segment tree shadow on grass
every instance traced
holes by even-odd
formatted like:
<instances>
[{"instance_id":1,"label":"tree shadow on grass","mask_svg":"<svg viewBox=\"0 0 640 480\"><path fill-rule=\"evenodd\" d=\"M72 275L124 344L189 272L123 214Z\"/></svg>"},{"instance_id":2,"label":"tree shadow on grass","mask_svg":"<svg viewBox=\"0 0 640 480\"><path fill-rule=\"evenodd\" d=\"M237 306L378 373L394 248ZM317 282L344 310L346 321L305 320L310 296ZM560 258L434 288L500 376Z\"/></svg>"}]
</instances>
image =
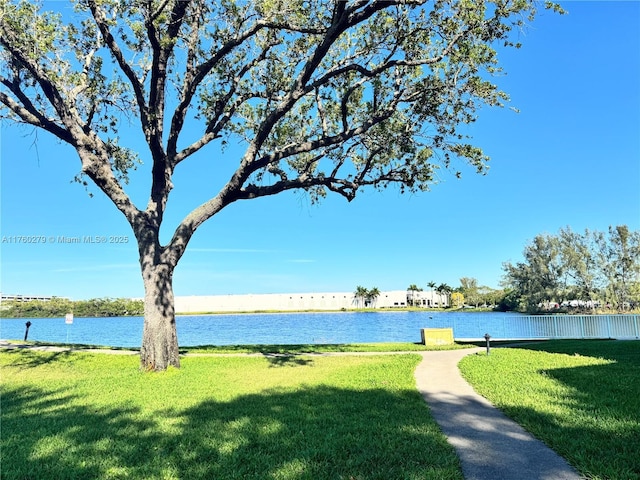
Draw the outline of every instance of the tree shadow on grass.
<instances>
[{"instance_id":1,"label":"tree shadow on grass","mask_svg":"<svg viewBox=\"0 0 640 480\"><path fill-rule=\"evenodd\" d=\"M312 353L317 352L319 348L330 347L339 350L339 345L309 344L256 344L254 345L225 345L221 346L215 345L204 345L185 347L181 349L181 353L187 354L191 351L198 350L203 350L213 354L218 352L231 353L235 352L240 353L271 354L295 354Z\"/></svg>"},{"instance_id":2,"label":"tree shadow on grass","mask_svg":"<svg viewBox=\"0 0 640 480\"><path fill-rule=\"evenodd\" d=\"M640 410L640 390L637 376L633 379L634 385L618 369L608 365L545 369L544 374L561 382L571 388L571 395L557 400L562 412L566 412L567 405L571 410L571 420L567 421L566 414L552 414L521 406L510 406L502 408L504 412L574 465L588 478L611 479L640 479ZM630 388L626 393L621 391Z\"/></svg>"},{"instance_id":3,"label":"tree shadow on grass","mask_svg":"<svg viewBox=\"0 0 640 480\"><path fill-rule=\"evenodd\" d=\"M283 367L290 366L288 367L303 366L313 366L313 359L303 357L299 355L289 354L265 354L264 356L269 363L271 367Z\"/></svg>"},{"instance_id":4,"label":"tree shadow on grass","mask_svg":"<svg viewBox=\"0 0 640 480\"><path fill-rule=\"evenodd\" d=\"M541 350L551 353L590 356L609 360L606 364L560 368L549 368L540 373L556 380L569 387L571 393L568 397L557 400L562 407L571 407L572 417L580 418L580 427L568 424L564 416L546 414L522 407L508 407L503 410L571 462L581 466L582 473L595 478L611 478L640 479L640 387L640 342L590 341L559 341L529 346L518 346L523 349Z\"/></svg>"},{"instance_id":5,"label":"tree shadow on grass","mask_svg":"<svg viewBox=\"0 0 640 480\"><path fill-rule=\"evenodd\" d=\"M15 348L3 350L3 353L12 356L13 360L12 365L24 368L34 368L43 365L63 361L67 361L72 357L73 352L66 350L44 352L40 351L34 351L28 348Z\"/></svg>"},{"instance_id":6,"label":"tree shadow on grass","mask_svg":"<svg viewBox=\"0 0 640 480\"><path fill-rule=\"evenodd\" d=\"M418 479L462 479L457 458L431 419L427 408L417 392L403 391L396 393L378 389L361 391L322 386L303 388L293 391L272 391L241 396L228 401L206 400L182 411L169 406L162 411L142 411L144 407L118 404L93 405L72 393L45 387L33 388L4 386L2 394L2 479L106 479L110 478L241 479Z\"/></svg>"}]
</instances>

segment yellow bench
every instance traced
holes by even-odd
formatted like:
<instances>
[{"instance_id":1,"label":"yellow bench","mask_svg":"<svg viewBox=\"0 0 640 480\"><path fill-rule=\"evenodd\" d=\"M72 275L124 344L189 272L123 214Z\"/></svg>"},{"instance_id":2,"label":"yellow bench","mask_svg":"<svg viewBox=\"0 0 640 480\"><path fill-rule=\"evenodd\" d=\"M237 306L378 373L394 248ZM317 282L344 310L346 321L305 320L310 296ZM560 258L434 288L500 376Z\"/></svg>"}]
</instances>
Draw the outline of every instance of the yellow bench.
<instances>
[{"instance_id":1,"label":"yellow bench","mask_svg":"<svg viewBox=\"0 0 640 480\"><path fill-rule=\"evenodd\" d=\"M427 345L449 345L454 343L453 332L453 328L427 328L425 329L421 329L421 334L422 344Z\"/></svg>"}]
</instances>

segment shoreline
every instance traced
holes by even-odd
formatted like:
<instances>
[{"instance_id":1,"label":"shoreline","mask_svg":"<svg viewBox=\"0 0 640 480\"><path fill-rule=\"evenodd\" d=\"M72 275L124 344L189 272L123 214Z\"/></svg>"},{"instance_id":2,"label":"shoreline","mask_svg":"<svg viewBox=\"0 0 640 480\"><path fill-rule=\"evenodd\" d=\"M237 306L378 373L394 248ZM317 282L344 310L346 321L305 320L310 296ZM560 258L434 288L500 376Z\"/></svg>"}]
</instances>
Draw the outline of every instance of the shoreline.
<instances>
[{"instance_id":1,"label":"shoreline","mask_svg":"<svg viewBox=\"0 0 640 480\"><path fill-rule=\"evenodd\" d=\"M347 313L381 313L436 312L451 313L455 312L459 313L464 312L486 312L503 313L501 312L495 312L490 309L438 309L434 308L430 309L424 308L372 308L368 309L355 309L321 310L316 309L304 310L262 310L228 311L176 312L175 317L219 315L271 315L275 314L328 313L334 314ZM144 314L138 315L123 315L119 316L99 315L93 315L91 316L74 314L74 318L143 318ZM65 318L62 316L54 316L8 317L0 315L1 319L56 319ZM516 312L504 312L507 313L518 313Z\"/></svg>"},{"instance_id":2,"label":"shoreline","mask_svg":"<svg viewBox=\"0 0 640 480\"><path fill-rule=\"evenodd\" d=\"M640 315L640 310L634 310L621 312L615 311L606 311L584 312L580 311L574 312L543 312L533 313L513 311L499 311L488 308L459 308L455 309L441 308L417 308L381 308L359 309L321 310L316 309L304 310L257 310L233 311L176 312L175 317L215 316L234 315L264 315L309 314L374 313L407 313L411 312L430 313L480 313L513 314L527 316L591 316L614 315ZM74 315L74 318L144 318L144 314L138 315ZM4 320L29 319L61 319L65 316L3 316L0 312L0 319Z\"/></svg>"}]
</instances>

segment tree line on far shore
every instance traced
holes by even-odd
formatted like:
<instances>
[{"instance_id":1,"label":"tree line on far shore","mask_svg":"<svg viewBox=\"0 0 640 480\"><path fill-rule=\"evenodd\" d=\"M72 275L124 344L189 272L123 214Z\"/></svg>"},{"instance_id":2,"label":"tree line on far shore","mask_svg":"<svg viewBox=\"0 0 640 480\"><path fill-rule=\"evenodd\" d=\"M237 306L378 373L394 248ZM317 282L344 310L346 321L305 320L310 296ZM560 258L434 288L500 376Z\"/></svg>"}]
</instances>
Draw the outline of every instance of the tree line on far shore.
<instances>
[{"instance_id":1,"label":"tree line on far shore","mask_svg":"<svg viewBox=\"0 0 640 480\"><path fill-rule=\"evenodd\" d=\"M584 233L573 232L570 227L562 228L557 235L539 234L524 248L523 261L515 263L507 262L502 265L505 273L503 283L506 293L503 303L511 310L526 311L541 311L574 309L627 311L640 307L640 231L631 231L626 225L609 227L607 232L585 230Z\"/></svg>"},{"instance_id":2,"label":"tree line on far shore","mask_svg":"<svg viewBox=\"0 0 640 480\"><path fill-rule=\"evenodd\" d=\"M68 312L80 317L104 317L127 316L140 316L144 314L144 304L142 300L138 300L122 298L100 298L85 300L74 301L64 298L54 297L49 300L13 301L4 302L0 312L0 316L7 318L45 318L64 317Z\"/></svg>"}]
</instances>

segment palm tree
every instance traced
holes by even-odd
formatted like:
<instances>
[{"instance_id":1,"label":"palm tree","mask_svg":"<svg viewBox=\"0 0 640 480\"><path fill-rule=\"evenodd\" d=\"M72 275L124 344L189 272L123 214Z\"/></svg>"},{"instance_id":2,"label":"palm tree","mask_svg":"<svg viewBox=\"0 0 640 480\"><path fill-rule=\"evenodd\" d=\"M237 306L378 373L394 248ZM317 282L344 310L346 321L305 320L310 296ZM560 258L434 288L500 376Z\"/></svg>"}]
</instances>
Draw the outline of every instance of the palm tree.
<instances>
[{"instance_id":1,"label":"palm tree","mask_svg":"<svg viewBox=\"0 0 640 480\"><path fill-rule=\"evenodd\" d=\"M370 306L372 307L374 306L376 301L380 294L380 290L376 287L374 287L367 291L366 295L366 299Z\"/></svg>"},{"instance_id":2,"label":"palm tree","mask_svg":"<svg viewBox=\"0 0 640 480\"><path fill-rule=\"evenodd\" d=\"M408 297L410 296L411 300L411 304L415 307L416 301L416 295L414 295L418 292L423 291L423 289L414 284L411 284L407 289L409 293Z\"/></svg>"},{"instance_id":3,"label":"palm tree","mask_svg":"<svg viewBox=\"0 0 640 480\"><path fill-rule=\"evenodd\" d=\"M441 295L445 295L446 299L447 305L451 305L450 304L449 296L453 291L452 287L445 283L441 283L436 289L437 292Z\"/></svg>"},{"instance_id":4,"label":"palm tree","mask_svg":"<svg viewBox=\"0 0 640 480\"><path fill-rule=\"evenodd\" d=\"M354 295L358 306L360 307L360 304L362 304L368 293L368 291L365 287L359 286L357 286Z\"/></svg>"},{"instance_id":5,"label":"palm tree","mask_svg":"<svg viewBox=\"0 0 640 480\"><path fill-rule=\"evenodd\" d=\"M431 290L432 293L434 291L436 287L436 283L433 281L431 281L427 283L427 285ZM435 303L434 300L433 294L431 294L431 298L429 301L429 306L433 307Z\"/></svg>"}]
</instances>

